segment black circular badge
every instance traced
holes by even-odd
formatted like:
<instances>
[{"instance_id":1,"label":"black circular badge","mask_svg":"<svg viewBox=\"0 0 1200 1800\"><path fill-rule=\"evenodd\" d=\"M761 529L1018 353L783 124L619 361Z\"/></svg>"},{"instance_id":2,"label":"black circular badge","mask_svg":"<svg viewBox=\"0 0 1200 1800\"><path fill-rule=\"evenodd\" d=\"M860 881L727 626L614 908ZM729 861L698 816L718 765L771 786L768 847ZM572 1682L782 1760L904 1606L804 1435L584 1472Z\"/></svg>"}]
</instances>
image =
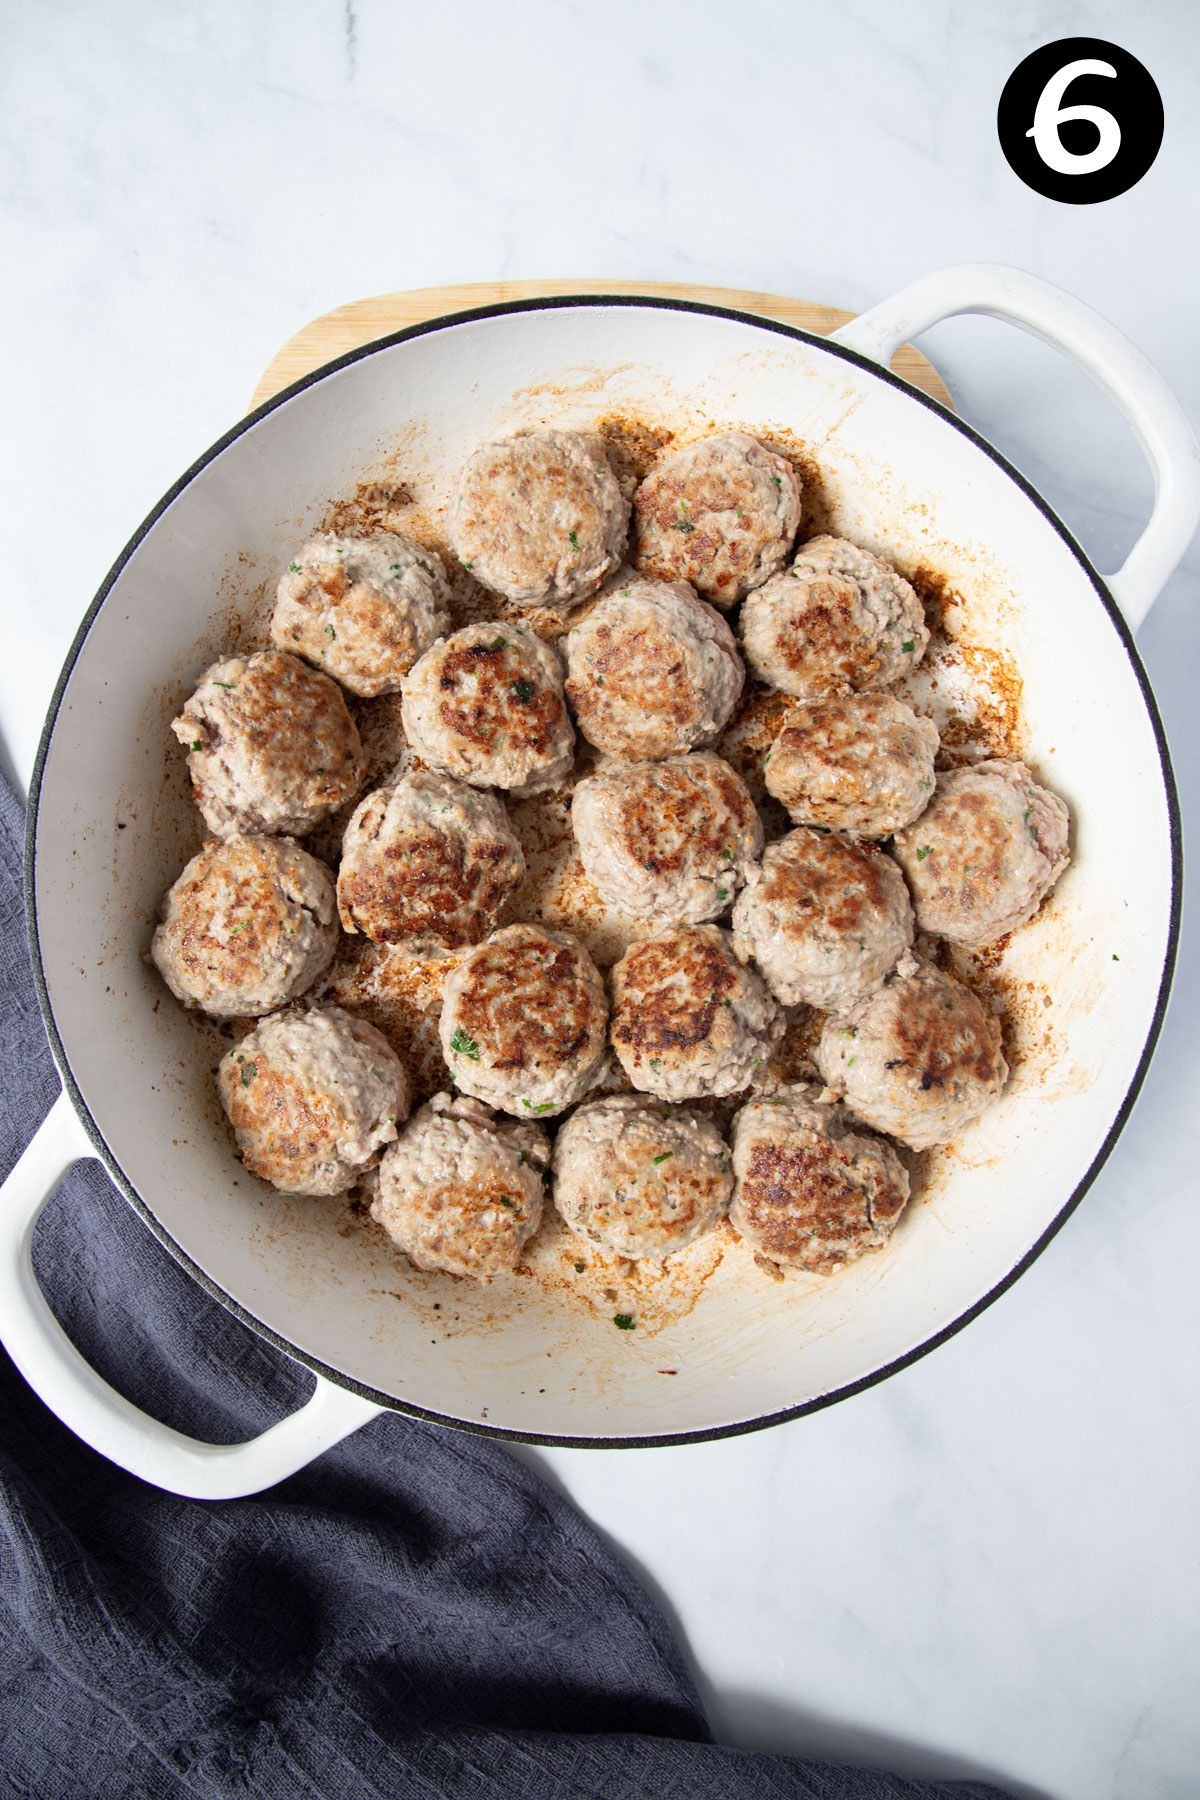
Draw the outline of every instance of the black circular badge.
<instances>
[{"instance_id":1,"label":"black circular badge","mask_svg":"<svg viewBox=\"0 0 1200 1800\"><path fill-rule=\"evenodd\" d=\"M1024 59L1009 77L998 104L997 127L1000 143L1010 167L1025 184L1043 196L1063 203L1088 204L1109 200L1128 191L1146 174L1158 154L1164 131L1163 105L1157 85L1141 61L1120 46L1098 38L1070 37L1042 46Z\"/></svg>"}]
</instances>

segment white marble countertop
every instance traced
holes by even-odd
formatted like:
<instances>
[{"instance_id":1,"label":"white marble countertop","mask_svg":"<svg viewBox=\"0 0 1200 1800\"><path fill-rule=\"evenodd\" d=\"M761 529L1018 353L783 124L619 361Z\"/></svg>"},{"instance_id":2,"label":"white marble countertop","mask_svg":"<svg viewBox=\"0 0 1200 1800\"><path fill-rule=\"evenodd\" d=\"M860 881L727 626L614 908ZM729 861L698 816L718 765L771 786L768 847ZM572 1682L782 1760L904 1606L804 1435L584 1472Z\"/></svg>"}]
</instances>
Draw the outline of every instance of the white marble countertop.
<instances>
[{"instance_id":1,"label":"white marble countertop","mask_svg":"<svg viewBox=\"0 0 1200 1800\"><path fill-rule=\"evenodd\" d=\"M932 0L913 11L878 0L827 10L711 0L425 7L378 0L176 0L169 8L61 0L8 11L0 91L2 308L8 367L2 486L9 512L0 726L10 767L27 779L45 704L76 621L126 537L180 470L236 417L278 341L328 305L397 287L522 275L692 280L775 289L858 307L939 264L978 257L1020 263L1079 293L1123 326L1200 416L1195 324L1200 232L1187 227L1200 160L1200 15L1183 0L990 9ZM949 1345L882 1386L824 1413L754 1437L653 1453L529 1452L622 1547L654 1586L686 1639L720 1736L742 1743L944 1773L976 1771L1055 1800L1194 1795L1200 1758L1195 1682L1200 1589L1195 1533L1200 1486L1196 1289L1200 1275L1200 1040L1188 1026L1200 996L1193 911L1170 1019L1137 1112L1086 1203L1016 1288ZM1003 326L967 320L927 339L963 410L1039 484L1105 566L1116 564L1149 507L1149 481L1129 433L1078 373ZM1165 97L1167 133L1159 163L1131 194L1100 207L1056 207L1018 184L994 142L995 99L1013 65L1036 44L1080 29L1115 37L1149 66ZM1195 548L1140 635L1192 821L1200 808L1200 550Z\"/></svg>"}]
</instances>

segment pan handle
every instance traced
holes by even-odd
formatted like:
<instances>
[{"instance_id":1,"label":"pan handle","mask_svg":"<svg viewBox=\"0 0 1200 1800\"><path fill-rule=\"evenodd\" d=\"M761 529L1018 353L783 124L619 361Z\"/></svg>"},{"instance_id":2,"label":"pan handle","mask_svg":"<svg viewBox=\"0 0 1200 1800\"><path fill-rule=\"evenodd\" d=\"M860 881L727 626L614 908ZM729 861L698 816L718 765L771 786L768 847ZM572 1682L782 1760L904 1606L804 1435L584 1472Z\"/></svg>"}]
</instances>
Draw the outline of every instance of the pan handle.
<instances>
[{"instance_id":1,"label":"pan handle","mask_svg":"<svg viewBox=\"0 0 1200 1800\"><path fill-rule=\"evenodd\" d=\"M295 1412L247 1443L215 1446L189 1438L143 1413L104 1381L79 1353L53 1315L37 1282L30 1253L36 1219L71 1166L95 1154L65 1094L61 1094L0 1191L0 1337L19 1370L40 1397L73 1432L101 1454L150 1484L189 1498L205 1500L231 1499L263 1491L301 1468L385 1409L318 1375L312 1396Z\"/></svg>"},{"instance_id":2,"label":"pan handle","mask_svg":"<svg viewBox=\"0 0 1200 1800\"><path fill-rule=\"evenodd\" d=\"M1200 455L1196 435L1176 398L1153 366L1112 324L1084 303L1047 282L1024 271L1000 264L958 264L919 279L832 333L831 340L886 366L899 345L949 317L976 312L1009 321L1064 353L1086 371L1114 401L1130 423L1151 466L1156 486L1151 519L1122 567L1106 580L1131 628L1137 629L1186 551L1200 521Z\"/></svg>"}]
</instances>

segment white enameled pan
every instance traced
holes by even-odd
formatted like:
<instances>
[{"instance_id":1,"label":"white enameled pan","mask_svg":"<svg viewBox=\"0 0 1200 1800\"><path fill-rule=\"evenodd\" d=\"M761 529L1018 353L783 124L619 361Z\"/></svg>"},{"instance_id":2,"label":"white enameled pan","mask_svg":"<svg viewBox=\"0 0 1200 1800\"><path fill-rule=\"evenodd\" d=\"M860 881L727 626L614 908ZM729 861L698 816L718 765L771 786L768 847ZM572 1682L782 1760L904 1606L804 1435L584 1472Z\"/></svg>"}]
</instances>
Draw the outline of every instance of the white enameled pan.
<instances>
[{"instance_id":1,"label":"white enameled pan","mask_svg":"<svg viewBox=\"0 0 1200 1800\"><path fill-rule=\"evenodd\" d=\"M926 277L825 340L759 318L681 302L593 298L519 303L439 319L369 345L297 384L235 427L182 477L130 542L84 619L51 703L30 799L27 884L33 962L64 1093L5 1187L0 1212L0 1334L28 1380L69 1426L101 1452L163 1488L214 1499L268 1487L384 1408L525 1441L612 1446L690 1441L791 1419L886 1377L960 1328L1025 1269L1083 1196L1128 1117L1159 1030L1173 966L1180 898L1179 822L1166 744L1132 634L1187 546L1200 514L1200 465L1194 433L1155 371L1113 328L1076 300L1019 271L979 264ZM477 441L529 423L589 424L616 410L680 424L744 423L804 440L817 461L832 524L846 536L938 573L963 598L973 642L1009 657L1020 672L1023 748L1074 809L1076 860L1043 914L1005 951L1004 979L1048 1002L1003 1101L946 1157L889 1250L825 1282L755 1280L736 1256L725 1256L692 1309L653 1335L614 1331L611 1319L537 1282L455 1295L435 1316L423 1284L366 1234L346 1232L339 1207L275 1194L238 1168L213 1105L209 1048L143 962L148 920L197 836L182 767L166 722L192 679L323 510L404 443L436 500ZM29 1251L35 1217L73 1161L95 1156L167 1249L239 1317L317 1374L314 1396L298 1413L245 1446L198 1445L141 1414L100 1380L65 1339L36 1286ZM1152 518L1123 569L1103 579L1041 497L971 428L888 371L893 350L945 316L987 312L1035 333L1084 366L1132 422L1157 478Z\"/></svg>"}]
</instances>

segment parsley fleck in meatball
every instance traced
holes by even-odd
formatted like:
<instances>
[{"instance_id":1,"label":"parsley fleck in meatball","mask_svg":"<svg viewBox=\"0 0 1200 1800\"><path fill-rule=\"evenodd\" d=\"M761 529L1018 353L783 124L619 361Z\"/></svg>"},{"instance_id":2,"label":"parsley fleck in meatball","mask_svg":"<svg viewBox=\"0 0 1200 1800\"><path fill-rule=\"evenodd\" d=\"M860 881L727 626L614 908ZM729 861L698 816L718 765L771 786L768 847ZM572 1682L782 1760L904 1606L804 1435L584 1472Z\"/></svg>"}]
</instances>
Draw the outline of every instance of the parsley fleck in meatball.
<instances>
[{"instance_id":1,"label":"parsley fleck in meatball","mask_svg":"<svg viewBox=\"0 0 1200 1800\"><path fill-rule=\"evenodd\" d=\"M896 864L875 846L800 827L766 849L760 864L751 866L733 913L734 940L739 956L756 961L776 997L785 1005L806 1004L828 1010L851 1005L880 983L912 941L914 926L907 890Z\"/></svg>"},{"instance_id":2,"label":"parsley fleck in meatball","mask_svg":"<svg viewBox=\"0 0 1200 1800\"><path fill-rule=\"evenodd\" d=\"M807 542L797 554L789 571L775 576L747 599L740 618L743 652L752 672L769 685L804 699L887 687L917 665L930 640L920 600L911 585L889 564L845 540L822 535Z\"/></svg>"},{"instance_id":3,"label":"parsley fleck in meatball","mask_svg":"<svg viewBox=\"0 0 1200 1800\"><path fill-rule=\"evenodd\" d=\"M252 1173L286 1192L325 1196L342 1193L376 1162L382 1146L394 1139L408 1108L408 1085L404 1068L380 1032L363 1019L330 1005L306 1011L292 1010L266 1018L224 1056L217 1071L218 1090L244 1163Z\"/></svg>"},{"instance_id":4,"label":"parsley fleck in meatball","mask_svg":"<svg viewBox=\"0 0 1200 1800\"><path fill-rule=\"evenodd\" d=\"M554 1204L569 1226L607 1249L632 1260L661 1260L688 1245L714 1226L727 1212L733 1184L730 1153L715 1123L688 1109L665 1110L634 1095L614 1095L583 1104L559 1129L553 1153Z\"/></svg>"},{"instance_id":5,"label":"parsley fleck in meatball","mask_svg":"<svg viewBox=\"0 0 1200 1800\"><path fill-rule=\"evenodd\" d=\"M858 1005L827 1020L815 1056L827 1087L842 1098L857 1118L919 1150L949 1141L990 1106L1003 1089L1009 1071L1000 1046L1000 1023L964 983L907 954L887 981Z\"/></svg>"},{"instance_id":6,"label":"parsley fleck in meatball","mask_svg":"<svg viewBox=\"0 0 1200 1800\"><path fill-rule=\"evenodd\" d=\"M908 1173L893 1147L884 1139L856 1130L842 1106L816 1104L814 1092L800 1084L781 1089L770 1098L752 1100L737 1113L733 1126L733 1156L736 1185L730 1218L738 1233L758 1255L774 1265L828 1274L887 1242L907 1202L910 1186Z\"/></svg>"},{"instance_id":7,"label":"parsley fleck in meatball","mask_svg":"<svg viewBox=\"0 0 1200 1800\"><path fill-rule=\"evenodd\" d=\"M521 1119L556 1115L579 1099L597 1082L604 1057L608 1008L602 977L583 946L567 933L521 923L502 929L465 955L446 981L440 1025L441 1047L458 1088Z\"/></svg>"},{"instance_id":8,"label":"parsley fleck in meatball","mask_svg":"<svg viewBox=\"0 0 1200 1800\"><path fill-rule=\"evenodd\" d=\"M480 447L463 467L449 517L449 533L456 555L480 583L516 602L565 609L594 592L622 558L630 512L598 437L576 431L528 431Z\"/></svg>"},{"instance_id":9,"label":"parsley fleck in meatball","mask_svg":"<svg viewBox=\"0 0 1200 1800\"><path fill-rule=\"evenodd\" d=\"M940 742L937 727L890 693L832 696L795 707L771 749L764 774L767 790L787 807L796 824L825 827L858 837L883 839L912 821L927 805L934 789L934 759Z\"/></svg>"},{"instance_id":10,"label":"parsley fleck in meatball","mask_svg":"<svg viewBox=\"0 0 1200 1800\"><path fill-rule=\"evenodd\" d=\"M314 663L354 693L367 698L399 691L405 673L448 625L450 590L438 554L403 536L383 532L358 536L316 535L298 551L279 584L270 633L275 644Z\"/></svg>"},{"instance_id":11,"label":"parsley fleck in meatball","mask_svg":"<svg viewBox=\"0 0 1200 1800\"><path fill-rule=\"evenodd\" d=\"M305 833L352 796L362 780L363 759L359 735L336 683L287 653L271 650L226 659L210 667L171 728L189 752L188 765L196 803L214 835Z\"/></svg>"},{"instance_id":12,"label":"parsley fleck in meatball","mask_svg":"<svg viewBox=\"0 0 1200 1800\"><path fill-rule=\"evenodd\" d=\"M758 973L738 962L728 933L711 924L668 931L632 945L612 971L612 1043L632 1086L670 1100L735 1093L753 1081L782 1037L785 1020Z\"/></svg>"},{"instance_id":13,"label":"parsley fleck in meatball","mask_svg":"<svg viewBox=\"0 0 1200 1800\"><path fill-rule=\"evenodd\" d=\"M479 943L493 927L502 905L523 879L525 865L522 850L500 799L445 776L415 771L367 795L353 814L345 835L336 891L342 923L348 932L360 932L377 942L400 944L411 952L436 954Z\"/></svg>"},{"instance_id":14,"label":"parsley fleck in meatball","mask_svg":"<svg viewBox=\"0 0 1200 1800\"><path fill-rule=\"evenodd\" d=\"M635 560L640 571L663 581L684 580L714 604L726 609L782 566L800 524L801 486L790 462L743 432L728 432L702 439L662 458L638 488L634 498Z\"/></svg>"},{"instance_id":15,"label":"parsley fleck in meatball","mask_svg":"<svg viewBox=\"0 0 1200 1800\"><path fill-rule=\"evenodd\" d=\"M414 1116L384 1155L372 1215L417 1268L487 1281L518 1268L526 1244L539 1227L543 1207L543 1174L549 1159L549 1147L542 1129L497 1115L476 1099L441 1092Z\"/></svg>"},{"instance_id":16,"label":"parsley fleck in meatball","mask_svg":"<svg viewBox=\"0 0 1200 1800\"><path fill-rule=\"evenodd\" d=\"M1024 763L989 760L939 776L931 802L918 821L896 835L895 852L909 882L920 928L969 948L979 948L1029 921L1069 862L1070 815L1064 800L1038 783Z\"/></svg>"},{"instance_id":17,"label":"parsley fleck in meatball","mask_svg":"<svg viewBox=\"0 0 1200 1800\"><path fill-rule=\"evenodd\" d=\"M661 759L712 743L727 723L743 687L744 671L731 630L723 618L682 582L664 583L634 577L604 595L566 638L567 693L582 734L599 749L628 760Z\"/></svg>"},{"instance_id":18,"label":"parsley fleck in meatball","mask_svg":"<svg viewBox=\"0 0 1200 1800\"><path fill-rule=\"evenodd\" d=\"M418 755L429 764L474 786L499 787L522 797L540 793L561 783L572 769L575 740L563 693L563 666L556 651L527 629L510 623L477 623L437 642L417 663L403 683L402 719L406 735Z\"/></svg>"},{"instance_id":19,"label":"parsley fleck in meatball","mask_svg":"<svg viewBox=\"0 0 1200 1800\"><path fill-rule=\"evenodd\" d=\"M289 839L235 837L210 842L190 861L164 898L162 918L152 940L151 955L169 989L178 999L218 1018L266 1014L300 996L331 962L339 935L331 871Z\"/></svg>"},{"instance_id":20,"label":"parsley fleck in meatball","mask_svg":"<svg viewBox=\"0 0 1200 1800\"><path fill-rule=\"evenodd\" d=\"M715 918L728 908L743 880L746 868L762 849L761 822L745 784L729 765L710 752L698 752L657 763L611 765L577 784L572 802L572 824L584 869L604 900L633 917L665 923L693 923Z\"/></svg>"}]
</instances>

